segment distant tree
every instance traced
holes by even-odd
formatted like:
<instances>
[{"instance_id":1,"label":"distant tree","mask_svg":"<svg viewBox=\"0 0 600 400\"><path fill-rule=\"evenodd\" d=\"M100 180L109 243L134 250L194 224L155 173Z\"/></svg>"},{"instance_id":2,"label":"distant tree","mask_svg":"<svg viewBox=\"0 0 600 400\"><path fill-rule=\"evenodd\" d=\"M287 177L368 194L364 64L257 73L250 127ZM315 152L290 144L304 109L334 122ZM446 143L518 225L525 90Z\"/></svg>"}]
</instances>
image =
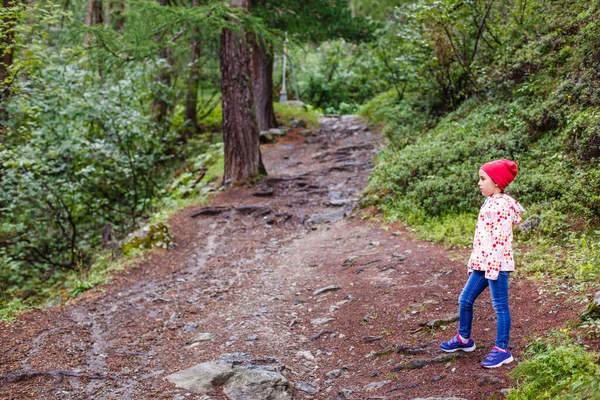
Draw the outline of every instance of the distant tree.
<instances>
[{"instance_id":1,"label":"distant tree","mask_svg":"<svg viewBox=\"0 0 600 400\"><path fill-rule=\"evenodd\" d=\"M173 65L172 48L169 44L161 44L161 49L158 57L165 62L160 66L158 75L156 78L158 85L157 93L152 103L152 107L155 115L156 121L160 123L164 122L171 109L170 105L166 98L163 88L166 88L170 86L172 82L171 66ZM155 38L156 42L160 43L164 40L162 33L156 33ZM169 0L156 0L161 6L166 7L169 5Z\"/></svg>"},{"instance_id":2,"label":"distant tree","mask_svg":"<svg viewBox=\"0 0 600 400\"><path fill-rule=\"evenodd\" d=\"M2 0L0 12L0 134L4 134L4 128L7 117L4 105L4 101L8 96L11 83L10 68L13 63L14 30L16 25L16 4L15 0Z\"/></svg>"},{"instance_id":3,"label":"distant tree","mask_svg":"<svg viewBox=\"0 0 600 400\"><path fill-rule=\"evenodd\" d=\"M103 22L103 6L101 0L88 0L87 5L85 17L85 24L88 26L92 26L104 23ZM87 34L84 40L84 44L89 45L90 43L90 36L91 35Z\"/></svg>"},{"instance_id":4,"label":"distant tree","mask_svg":"<svg viewBox=\"0 0 600 400\"><path fill-rule=\"evenodd\" d=\"M190 60L189 67L190 69L185 102L185 117L188 124L186 131L186 136L202 133L202 129L198 121L197 115L198 93L198 88L200 84L201 77L200 70L200 61L201 43L202 39L199 26L195 26L192 30L190 41ZM192 0L192 7L197 7L199 4L199 0Z\"/></svg>"},{"instance_id":5,"label":"distant tree","mask_svg":"<svg viewBox=\"0 0 600 400\"><path fill-rule=\"evenodd\" d=\"M312 42L316 43L329 39L341 37L351 41L361 41L369 38L373 31L373 27L364 17L353 17L348 1L338 0L252 0L253 14L262 18L269 27L288 33L291 38L300 42ZM260 130L265 130L277 126L273 108L273 48L268 44L255 40L253 48L253 67L254 93L256 112Z\"/></svg>"},{"instance_id":6,"label":"distant tree","mask_svg":"<svg viewBox=\"0 0 600 400\"><path fill-rule=\"evenodd\" d=\"M223 134L225 157L224 182L244 180L266 172L261 157L259 143L259 132L255 114L252 86L251 58L249 46L244 29L240 27L238 32L231 29L224 29L221 35L220 61L223 117ZM250 0L229 0L230 6L250 10Z\"/></svg>"}]
</instances>

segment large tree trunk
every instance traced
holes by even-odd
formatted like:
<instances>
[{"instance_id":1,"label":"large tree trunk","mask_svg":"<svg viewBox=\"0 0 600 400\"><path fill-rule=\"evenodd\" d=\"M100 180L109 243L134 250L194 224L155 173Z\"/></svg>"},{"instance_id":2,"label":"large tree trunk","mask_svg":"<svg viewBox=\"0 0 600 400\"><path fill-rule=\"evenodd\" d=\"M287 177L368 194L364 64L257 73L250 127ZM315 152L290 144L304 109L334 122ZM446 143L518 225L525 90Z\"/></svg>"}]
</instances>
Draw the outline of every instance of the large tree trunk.
<instances>
[{"instance_id":1,"label":"large tree trunk","mask_svg":"<svg viewBox=\"0 0 600 400\"><path fill-rule=\"evenodd\" d=\"M220 61L223 117L223 133L225 152L225 161L224 182L244 180L266 172L261 157L259 143L259 132L255 114L252 87L251 62L248 43L243 33L237 33L224 28L221 37ZM229 0L232 7L242 7L249 10L249 0Z\"/></svg>"},{"instance_id":2,"label":"large tree trunk","mask_svg":"<svg viewBox=\"0 0 600 400\"><path fill-rule=\"evenodd\" d=\"M188 84L188 88L186 96L185 115L187 124L186 132L186 136L190 136L202 133L202 129L198 122L197 115L198 89L200 82L200 52L201 38L198 26L193 29L190 47L191 56L190 61L190 74ZM198 6L198 0L192 0L192 6Z\"/></svg>"},{"instance_id":3,"label":"large tree trunk","mask_svg":"<svg viewBox=\"0 0 600 400\"><path fill-rule=\"evenodd\" d=\"M0 41L0 138L5 132L5 127L8 116L3 102L8 98L10 84L9 70L13 63L13 51L12 46L14 42L14 28L16 23L15 19L10 17L2 21L5 27L5 33ZM7 9L15 5L13 0L2 0L2 8Z\"/></svg>"},{"instance_id":4,"label":"large tree trunk","mask_svg":"<svg viewBox=\"0 0 600 400\"><path fill-rule=\"evenodd\" d=\"M268 52L264 44L255 39L253 42L252 67L253 86L254 94L254 99L256 114L259 131L264 131L278 126L274 111L273 104L273 55Z\"/></svg>"}]
</instances>

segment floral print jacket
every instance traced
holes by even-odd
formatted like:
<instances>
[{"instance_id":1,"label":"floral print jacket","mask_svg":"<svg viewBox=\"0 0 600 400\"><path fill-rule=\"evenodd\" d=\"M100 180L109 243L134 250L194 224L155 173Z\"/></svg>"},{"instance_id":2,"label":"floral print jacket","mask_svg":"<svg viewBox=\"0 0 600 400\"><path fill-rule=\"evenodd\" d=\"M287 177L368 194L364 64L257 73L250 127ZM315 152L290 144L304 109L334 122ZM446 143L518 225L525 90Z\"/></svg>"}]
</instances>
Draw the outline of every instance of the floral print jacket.
<instances>
[{"instance_id":1,"label":"floral print jacket","mask_svg":"<svg viewBox=\"0 0 600 400\"><path fill-rule=\"evenodd\" d=\"M480 209L473 242L473 249L468 264L469 272L473 270L484 271L486 279L497 280L500 271L514 271L515 267L512 248L513 231L511 225L521 223L521 214L525 211L515 199L503 193L499 193L488 197Z\"/></svg>"}]
</instances>

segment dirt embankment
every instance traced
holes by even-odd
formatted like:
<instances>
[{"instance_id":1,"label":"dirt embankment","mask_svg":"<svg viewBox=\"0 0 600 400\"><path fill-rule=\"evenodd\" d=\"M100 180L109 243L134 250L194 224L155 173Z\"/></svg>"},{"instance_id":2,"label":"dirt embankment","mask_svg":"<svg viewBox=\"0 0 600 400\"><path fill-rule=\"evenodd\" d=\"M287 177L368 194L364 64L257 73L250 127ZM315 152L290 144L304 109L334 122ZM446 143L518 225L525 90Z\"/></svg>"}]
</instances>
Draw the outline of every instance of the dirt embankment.
<instances>
[{"instance_id":1,"label":"dirt embankment","mask_svg":"<svg viewBox=\"0 0 600 400\"><path fill-rule=\"evenodd\" d=\"M438 322L438 327L421 326L434 320L451 319L457 312L457 299L467 276L463 263L451 261L442 246L416 241L398 224L385 227L356 208L356 202L365 185L381 138L351 118L326 120L315 136L304 137L293 131L274 144L263 146L263 156L270 176L253 187L234 187L216 196L210 210L184 209L168 222L178 245L173 251L152 251L138 268L116 278L110 285L86 294L67 306L28 313L11 325L0 325L0 399L175 399L226 398L220 389L203 396L174 387L163 377L199 363L216 359L223 353L244 352L255 358L273 357L286 366L283 373L293 387L294 398L333 399L408 399L433 396L475 399L502 398L502 390L512 385L508 373L517 364L526 341L552 327L560 327L576 312L538 293L536 286L527 280L511 281L512 349L516 363L496 370L484 370L478 365L494 343L495 319L488 293L477 300L473 334L479 348L465 357L449 359L440 356L439 343L456 333L456 322ZM212 340L188 344L198 333L211 333Z\"/></svg>"}]
</instances>

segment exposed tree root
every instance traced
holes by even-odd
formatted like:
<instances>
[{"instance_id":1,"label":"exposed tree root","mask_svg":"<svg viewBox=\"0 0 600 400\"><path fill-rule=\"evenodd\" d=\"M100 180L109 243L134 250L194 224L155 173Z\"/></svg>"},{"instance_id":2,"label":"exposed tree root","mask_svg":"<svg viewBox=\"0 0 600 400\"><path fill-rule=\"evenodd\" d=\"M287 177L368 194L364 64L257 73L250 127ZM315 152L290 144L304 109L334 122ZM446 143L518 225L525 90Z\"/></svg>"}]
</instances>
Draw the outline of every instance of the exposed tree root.
<instances>
[{"instance_id":1,"label":"exposed tree root","mask_svg":"<svg viewBox=\"0 0 600 400\"><path fill-rule=\"evenodd\" d=\"M53 378L55 384L60 383L63 377L72 377L94 379L112 379L112 377L105 375L93 375L63 370L42 371L34 370L24 371L10 372L4 375L0 375L0 387L9 383L17 382L42 376L49 376Z\"/></svg>"}]
</instances>

